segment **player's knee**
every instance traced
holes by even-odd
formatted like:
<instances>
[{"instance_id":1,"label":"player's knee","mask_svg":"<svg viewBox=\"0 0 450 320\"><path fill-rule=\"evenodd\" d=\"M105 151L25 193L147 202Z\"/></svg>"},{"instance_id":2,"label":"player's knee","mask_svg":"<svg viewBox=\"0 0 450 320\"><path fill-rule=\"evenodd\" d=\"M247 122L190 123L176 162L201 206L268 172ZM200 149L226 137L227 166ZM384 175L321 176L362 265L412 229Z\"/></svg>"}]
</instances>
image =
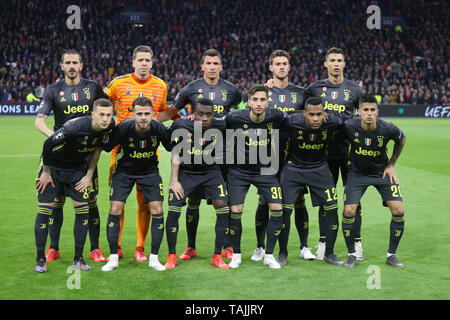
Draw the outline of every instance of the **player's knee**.
<instances>
[{"instance_id":1,"label":"player's knee","mask_svg":"<svg viewBox=\"0 0 450 320\"><path fill-rule=\"evenodd\" d=\"M124 206L123 203L118 202L116 201L112 201L111 204L110 209L110 213L113 215L121 215L123 206Z\"/></svg>"},{"instance_id":2,"label":"player's knee","mask_svg":"<svg viewBox=\"0 0 450 320\"><path fill-rule=\"evenodd\" d=\"M391 214L394 215L404 215L404 209L402 204L400 203L401 204L395 205L390 207Z\"/></svg>"},{"instance_id":3,"label":"player's knee","mask_svg":"<svg viewBox=\"0 0 450 320\"><path fill-rule=\"evenodd\" d=\"M188 200L188 204L199 204L201 203L201 199L193 198L189 198Z\"/></svg>"},{"instance_id":4,"label":"player's knee","mask_svg":"<svg viewBox=\"0 0 450 320\"><path fill-rule=\"evenodd\" d=\"M355 215L356 211L356 207L358 206L353 206L345 205L344 207L343 214L348 217L356 216Z\"/></svg>"},{"instance_id":5,"label":"player's knee","mask_svg":"<svg viewBox=\"0 0 450 320\"><path fill-rule=\"evenodd\" d=\"M66 197L63 195L59 195L61 196L55 196L54 201L57 202L61 203L65 203Z\"/></svg>"},{"instance_id":6,"label":"player's knee","mask_svg":"<svg viewBox=\"0 0 450 320\"><path fill-rule=\"evenodd\" d=\"M223 207L228 205L228 202L224 200L219 200L215 199L217 200L212 200L212 203L215 209Z\"/></svg>"},{"instance_id":7,"label":"player's knee","mask_svg":"<svg viewBox=\"0 0 450 320\"><path fill-rule=\"evenodd\" d=\"M163 210L161 202L157 202L159 203L150 203L150 211L153 217L154 216L161 215L163 212Z\"/></svg>"},{"instance_id":8,"label":"player's knee","mask_svg":"<svg viewBox=\"0 0 450 320\"><path fill-rule=\"evenodd\" d=\"M275 203L270 203L269 206L269 210L278 211L283 210L282 204L280 203L281 204Z\"/></svg>"}]
</instances>

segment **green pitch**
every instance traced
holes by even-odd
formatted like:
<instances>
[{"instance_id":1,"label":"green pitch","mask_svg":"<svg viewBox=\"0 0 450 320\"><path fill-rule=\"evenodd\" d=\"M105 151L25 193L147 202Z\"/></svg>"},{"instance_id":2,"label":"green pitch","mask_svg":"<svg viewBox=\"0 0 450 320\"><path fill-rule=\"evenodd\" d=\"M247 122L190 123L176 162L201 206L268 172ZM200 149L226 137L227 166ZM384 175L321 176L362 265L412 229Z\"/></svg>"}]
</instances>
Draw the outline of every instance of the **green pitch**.
<instances>
[{"instance_id":1,"label":"green pitch","mask_svg":"<svg viewBox=\"0 0 450 320\"><path fill-rule=\"evenodd\" d=\"M48 272L40 275L34 272L35 261L34 226L37 204L34 181L44 138L34 127L34 117L0 117L0 176L1 248L0 299L169 299L173 300L196 299L206 300L249 299L301 300L320 299L450 299L449 255L450 251L449 215L450 157L450 120L390 119L404 130L408 141L396 167L403 193L406 219L405 232L398 250L398 257L405 265L404 270L396 269L385 264L389 235L390 212L381 205L381 199L374 188L369 189L362 200L363 214L362 236L365 260L359 261L353 270L330 265L322 261L305 261L299 258L299 240L293 222L291 229L288 266L280 270L271 270L261 262L253 263L250 258L255 247L254 214L257 202L255 188L251 189L247 197L244 211L242 244L243 262L240 268L233 270L219 270L210 265L210 260L213 252L215 215L212 207L202 203L197 241L198 256L190 261L180 261L175 269L159 272L149 268L146 263L138 263L133 259L136 240L136 209L135 192L132 193L126 206L126 218L122 243L124 254L119 269L107 273L100 271L101 265L88 259L89 243L87 239L84 255L93 270L78 275L68 270L74 255L73 231L74 213L69 198L64 209L64 222L61 234L61 258L48 264ZM109 209L107 179L110 155L103 153L99 165L100 193L98 199L101 218L101 244L105 256L109 255L105 226ZM312 208L307 195L307 203L310 220L309 246L314 250L318 239L317 208ZM167 190L170 168L168 152L162 151L160 169ZM185 218L181 215L177 251L180 255L186 247ZM346 247L340 230L336 245L335 253L342 259L346 259ZM159 256L161 263L165 262L167 255L167 244L164 238ZM339 185L340 213L341 217L343 187ZM150 233L145 248L149 255ZM163 207L167 215L167 201Z\"/></svg>"}]
</instances>

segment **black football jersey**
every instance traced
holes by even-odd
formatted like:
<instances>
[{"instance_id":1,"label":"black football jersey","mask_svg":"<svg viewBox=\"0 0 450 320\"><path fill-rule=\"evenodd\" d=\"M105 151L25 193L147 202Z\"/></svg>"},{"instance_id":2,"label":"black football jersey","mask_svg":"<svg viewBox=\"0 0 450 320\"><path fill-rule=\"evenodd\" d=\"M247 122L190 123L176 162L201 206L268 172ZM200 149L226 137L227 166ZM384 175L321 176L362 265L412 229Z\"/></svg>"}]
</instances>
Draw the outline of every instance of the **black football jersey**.
<instances>
[{"instance_id":1,"label":"black football jersey","mask_svg":"<svg viewBox=\"0 0 450 320\"><path fill-rule=\"evenodd\" d=\"M283 128L283 130L287 132L289 136L287 160L300 167L305 168L314 168L322 166L326 159L326 150L331 131L342 125L343 122L341 118L333 114L330 114L328 120L322 124L319 128L314 130L308 127L306 123L306 120L302 113L298 113L289 116Z\"/></svg>"},{"instance_id":2,"label":"black football jersey","mask_svg":"<svg viewBox=\"0 0 450 320\"><path fill-rule=\"evenodd\" d=\"M215 168L218 164L222 164L224 159L223 155L224 149L225 123L224 119L213 118L210 128L206 129L201 129L201 122L197 122L184 118L180 118L173 122L169 129L171 137L172 150L179 153L181 160L180 168L187 171L198 172Z\"/></svg>"},{"instance_id":3,"label":"black football jersey","mask_svg":"<svg viewBox=\"0 0 450 320\"><path fill-rule=\"evenodd\" d=\"M184 108L187 104L194 105L197 99L204 97L204 98L208 98L214 103L214 115L218 118L222 117L231 111L229 110L241 108L242 98L238 89L231 83L223 79L219 79L218 85L209 85L202 77L189 83L179 91L174 100L174 106L178 109Z\"/></svg>"},{"instance_id":4,"label":"black football jersey","mask_svg":"<svg viewBox=\"0 0 450 320\"><path fill-rule=\"evenodd\" d=\"M115 169L126 173L130 175L145 175L158 170L158 157L157 150L161 142L166 150L170 151L170 137L169 130L158 120L152 119L149 130L143 133L136 130L136 124L135 119L131 118L123 121L113 130L112 138L108 144L104 149L109 152L117 145L121 145L117 152Z\"/></svg>"},{"instance_id":5,"label":"black football jersey","mask_svg":"<svg viewBox=\"0 0 450 320\"><path fill-rule=\"evenodd\" d=\"M299 86L289 83L287 87L283 88L273 87L269 89L268 96L269 107L277 109L289 113L297 112L304 109L304 96L305 90L303 87Z\"/></svg>"},{"instance_id":6,"label":"black football jersey","mask_svg":"<svg viewBox=\"0 0 450 320\"><path fill-rule=\"evenodd\" d=\"M229 142L234 161L233 166L251 172L260 172L261 168L269 168L273 164L267 163L269 158L280 157L280 145L273 138L274 129L279 132L286 119L287 115L286 113L274 108L266 108L265 117L261 122L255 122L250 119L250 109L233 111L225 117L227 130L233 129L236 136ZM266 148L266 154L262 154L263 148Z\"/></svg>"},{"instance_id":7,"label":"black football jersey","mask_svg":"<svg viewBox=\"0 0 450 320\"><path fill-rule=\"evenodd\" d=\"M111 119L111 122L107 129L99 131L95 131L92 125L92 116L85 116L79 118L73 119L66 122L61 128L54 132L52 136L48 137L44 143L43 152L43 164L65 169L74 169L83 167L85 164L85 158L97 148L108 142L111 137L112 132L115 125L114 119Z\"/></svg>"},{"instance_id":8,"label":"black football jersey","mask_svg":"<svg viewBox=\"0 0 450 320\"><path fill-rule=\"evenodd\" d=\"M390 122L377 117L377 122L375 130L371 131L367 131L362 128L360 118L355 118L344 121L344 129L350 143L349 154L349 169L363 174L380 176L388 164L387 145L390 139L397 143L401 142L403 138L403 132L397 126Z\"/></svg>"},{"instance_id":9,"label":"black football jersey","mask_svg":"<svg viewBox=\"0 0 450 320\"><path fill-rule=\"evenodd\" d=\"M58 81L50 85L45 91L38 113L49 116L52 111L54 115L54 131L55 131L62 127L65 122L72 119L83 116L90 115L92 110L94 101L100 98L107 98L97 81L81 78L79 84L75 86L70 86L66 84L65 80Z\"/></svg>"}]
</instances>

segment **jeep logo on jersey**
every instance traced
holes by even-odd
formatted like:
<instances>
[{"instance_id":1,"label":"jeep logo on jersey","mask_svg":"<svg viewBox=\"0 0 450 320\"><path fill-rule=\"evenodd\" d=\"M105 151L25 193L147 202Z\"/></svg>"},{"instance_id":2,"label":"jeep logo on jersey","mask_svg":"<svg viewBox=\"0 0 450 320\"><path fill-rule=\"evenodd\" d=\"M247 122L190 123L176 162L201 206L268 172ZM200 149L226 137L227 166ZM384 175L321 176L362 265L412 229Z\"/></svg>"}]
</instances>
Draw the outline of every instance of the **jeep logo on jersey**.
<instances>
[{"instance_id":1,"label":"jeep logo on jersey","mask_svg":"<svg viewBox=\"0 0 450 320\"><path fill-rule=\"evenodd\" d=\"M210 100L214 100L215 98L215 92L210 92L209 94L209 98Z\"/></svg>"},{"instance_id":2,"label":"jeep logo on jersey","mask_svg":"<svg viewBox=\"0 0 450 320\"><path fill-rule=\"evenodd\" d=\"M279 97L279 101L283 103L284 101L285 103L286 97L285 95L284 95L280 95Z\"/></svg>"},{"instance_id":3,"label":"jeep logo on jersey","mask_svg":"<svg viewBox=\"0 0 450 320\"><path fill-rule=\"evenodd\" d=\"M338 92L336 91L332 91L331 96L332 99L337 99L338 95Z\"/></svg>"},{"instance_id":4,"label":"jeep logo on jersey","mask_svg":"<svg viewBox=\"0 0 450 320\"><path fill-rule=\"evenodd\" d=\"M72 95L71 96L73 101L77 101L78 99L78 93L72 93Z\"/></svg>"},{"instance_id":5,"label":"jeep logo on jersey","mask_svg":"<svg viewBox=\"0 0 450 320\"><path fill-rule=\"evenodd\" d=\"M368 138L365 138L365 143L367 146L371 145L372 139Z\"/></svg>"}]
</instances>

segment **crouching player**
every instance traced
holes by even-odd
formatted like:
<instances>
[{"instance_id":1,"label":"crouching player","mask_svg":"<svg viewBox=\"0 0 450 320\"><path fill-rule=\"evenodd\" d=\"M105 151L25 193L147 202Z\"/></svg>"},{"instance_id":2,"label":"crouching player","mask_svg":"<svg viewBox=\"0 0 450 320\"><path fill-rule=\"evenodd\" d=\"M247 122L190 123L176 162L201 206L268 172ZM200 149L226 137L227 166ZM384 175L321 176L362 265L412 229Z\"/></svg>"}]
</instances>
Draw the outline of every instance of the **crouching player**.
<instances>
[{"instance_id":1,"label":"crouching player","mask_svg":"<svg viewBox=\"0 0 450 320\"><path fill-rule=\"evenodd\" d=\"M164 224L162 204L164 196L162 179L159 174L157 150L160 143L168 150L170 150L170 137L168 129L161 123L153 119L153 108L151 100L146 97L137 97L132 104L132 118L122 121L115 129L110 142L106 148L109 153L116 145L120 145L118 151L110 189L110 211L107 223L107 237L110 249L110 256L107 263L102 267L102 271L110 271L119 267L118 246L118 241L120 229L120 217L126 201L136 182L140 185L144 199L144 203L149 203L152 216L151 225L151 254L149 260L149 267L159 271L166 269L158 260L158 255L164 232Z\"/></svg>"},{"instance_id":2,"label":"crouching player","mask_svg":"<svg viewBox=\"0 0 450 320\"><path fill-rule=\"evenodd\" d=\"M75 211L74 235L75 243L75 255L73 264L76 269L85 270L90 270L83 257L83 251L88 230L89 207L88 202L93 175L101 152L100 146L109 136L114 127L113 112L113 106L109 100L101 98L94 102L92 115L69 120L61 128L56 131L44 142L41 168L36 181L36 188L38 192L38 211L35 222L35 240L37 249L36 272L47 272L45 252L45 248L48 235L49 222L55 197L61 190L65 190L65 194L72 198ZM93 153L88 169L85 162L86 155Z\"/></svg>"}]
</instances>

